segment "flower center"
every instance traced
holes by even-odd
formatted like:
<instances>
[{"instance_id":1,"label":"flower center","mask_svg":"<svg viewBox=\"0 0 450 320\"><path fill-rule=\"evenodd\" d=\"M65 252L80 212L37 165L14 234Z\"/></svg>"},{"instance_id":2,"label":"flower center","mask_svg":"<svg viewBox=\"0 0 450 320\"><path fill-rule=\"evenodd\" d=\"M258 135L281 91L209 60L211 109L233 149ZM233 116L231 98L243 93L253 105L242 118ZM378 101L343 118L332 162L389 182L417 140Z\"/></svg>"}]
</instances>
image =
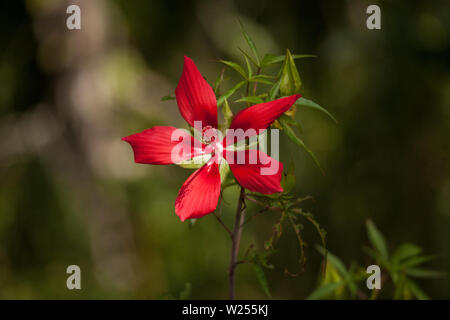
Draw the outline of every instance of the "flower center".
<instances>
[{"instance_id":1,"label":"flower center","mask_svg":"<svg viewBox=\"0 0 450 320\"><path fill-rule=\"evenodd\" d=\"M213 128L212 126L208 125L209 126L205 126L202 130L202 142L205 144L209 144L217 140L218 138L218 134L217 129Z\"/></svg>"}]
</instances>

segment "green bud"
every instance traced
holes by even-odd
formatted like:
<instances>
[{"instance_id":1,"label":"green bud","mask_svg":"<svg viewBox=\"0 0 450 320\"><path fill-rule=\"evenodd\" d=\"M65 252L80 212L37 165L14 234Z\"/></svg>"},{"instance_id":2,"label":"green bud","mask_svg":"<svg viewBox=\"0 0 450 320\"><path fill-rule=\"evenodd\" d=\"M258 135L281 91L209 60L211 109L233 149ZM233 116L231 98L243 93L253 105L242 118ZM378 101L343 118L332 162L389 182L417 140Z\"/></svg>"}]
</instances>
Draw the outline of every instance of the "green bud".
<instances>
[{"instance_id":1,"label":"green bud","mask_svg":"<svg viewBox=\"0 0 450 320\"><path fill-rule=\"evenodd\" d=\"M299 74L294 61L293 57L287 48L285 59L282 70L280 81L280 91L282 96L287 96L295 94L299 92L301 88L302 84Z\"/></svg>"}]
</instances>

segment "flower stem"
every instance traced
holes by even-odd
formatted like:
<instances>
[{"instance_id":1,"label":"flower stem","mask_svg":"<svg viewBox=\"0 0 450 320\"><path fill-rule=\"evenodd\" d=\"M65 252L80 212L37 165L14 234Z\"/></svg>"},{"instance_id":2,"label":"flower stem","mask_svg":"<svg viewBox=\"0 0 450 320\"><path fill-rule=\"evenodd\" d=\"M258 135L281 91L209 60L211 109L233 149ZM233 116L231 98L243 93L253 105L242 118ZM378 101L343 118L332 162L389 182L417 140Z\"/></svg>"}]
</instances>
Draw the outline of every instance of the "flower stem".
<instances>
[{"instance_id":1,"label":"flower stem","mask_svg":"<svg viewBox=\"0 0 450 320\"><path fill-rule=\"evenodd\" d=\"M253 88L253 95L256 96L257 83L255 80ZM259 75L261 71L261 67L258 67L256 75Z\"/></svg>"},{"instance_id":2,"label":"flower stem","mask_svg":"<svg viewBox=\"0 0 450 320\"><path fill-rule=\"evenodd\" d=\"M228 272L229 284L229 299L234 301L235 297L235 270L238 264L238 257L240 245L240 240L242 231L242 227L244 223L245 217L245 190L241 187L236 213L234 228L232 235L232 245L230 263Z\"/></svg>"}]
</instances>

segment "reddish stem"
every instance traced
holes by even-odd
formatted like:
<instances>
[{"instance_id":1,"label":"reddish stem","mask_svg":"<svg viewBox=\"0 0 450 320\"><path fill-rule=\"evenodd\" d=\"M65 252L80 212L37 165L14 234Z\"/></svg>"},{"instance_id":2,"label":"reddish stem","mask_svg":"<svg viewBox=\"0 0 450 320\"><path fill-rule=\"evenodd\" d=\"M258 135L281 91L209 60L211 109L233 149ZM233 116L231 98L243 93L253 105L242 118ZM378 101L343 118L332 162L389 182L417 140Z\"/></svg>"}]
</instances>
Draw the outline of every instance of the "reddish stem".
<instances>
[{"instance_id":1,"label":"reddish stem","mask_svg":"<svg viewBox=\"0 0 450 320\"><path fill-rule=\"evenodd\" d=\"M232 235L232 245L230 263L228 272L229 282L229 299L234 301L235 297L235 271L238 264L238 258L242 228L245 218L245 190L241 186L241 189L237 207L234 228Z\"/></svg>"}]
</instances>

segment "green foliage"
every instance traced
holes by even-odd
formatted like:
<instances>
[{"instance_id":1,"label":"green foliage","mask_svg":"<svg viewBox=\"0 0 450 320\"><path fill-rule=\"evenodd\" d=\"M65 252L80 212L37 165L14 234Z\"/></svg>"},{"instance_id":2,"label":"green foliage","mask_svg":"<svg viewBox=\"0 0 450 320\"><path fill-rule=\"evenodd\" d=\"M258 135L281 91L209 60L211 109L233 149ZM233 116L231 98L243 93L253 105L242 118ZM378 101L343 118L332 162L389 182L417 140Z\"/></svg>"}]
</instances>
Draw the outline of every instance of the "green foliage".
<instances>
[{"instance_id":1,"label":"green foliage","mask_svg":"<svg viewBox=\"0 0 450 320\"><path fill-rule=\"evenodd\" d=\"M294 61L296 59L315 57L314 55L304 55L292 54L288 49L284 56L265 55L261 61L254 42L240 22L243 35L251 51L251 55L239 48L243 56L244 68L241 63L225 60L219 60L225 67L215 81L214 90L217 96L217 105L221 106L224 119L223 129L227 128L231 122L233 116L228 101L232 96L244 88L240 98L234 100L235 103L244 103L248 105L258 104L273 100L300 92L302 85L300 75ZM292 160L287 170L283 173L281 183L284 192L268 195L253 193L245 193L245 200L255 203L260 209L256 213L248 214L244 225L257 216L270 211L277 213L279 217L278 222L273 225L271 235L264 243L264 248L263 252L257 252L252 245L246 254L242 263L248 262L252 264L257 279L267 297L272 299L264 269L270 269L274 268L269 262L270 257L276 252L276 242L282 235L287 226L294 232L298 242L299 252L299 271L294 273L286 270L286 274L297 275L303 272L306 261L305 249L308 243L303 239L304 222L309 223L317 232L324 249L326 245L326 232L319 224L311 213L303 211L299 206L311 197L299 197L292 193L295 188L296 181L294 164ZM282 130L294 144L306 151L311 157L323 174L323 170L316 157L294 130L303 131L300 124L295 118L297 106L314 109L322 112L334 120L333 116L323 108L310 100L302 99L298 104L293 106L275 122L274 126ZM221 95L220 89L224 81L224 72L226 68L230 68L243 79ZM227 174L230 168L221 166L222 190L226 188L237 184L232 175ZM281 63L280 70L274 75L263 73L264 68ZM268 90L266 88L258 90L258 84L271 86ZM325 291L329 291L336 285L332 282ZM337 258L331 255L331 261L336 262ZM334 268L332 264L328 269L329 273ZM348 279L348 275L342 278ZM340 266L342 272L342 262ZM326 252L324 256L326 261Z\"/></svg>"},{"instance_id":2,"label":"green foliage","mask_svg":"<svg viewBox=\"0 0 450 320\"><path fill-rule=\"evenodd\" d=\"M288 49L285 56L281 56L265 55L261 63L254 61L245 51L241 50L243 54L247 67L247 74L237 62L219 60L224 64L238 72L245 80L239 83L233 87L223 95L218 98L218 105L220 105L240 88L247 84L247 90L246 95L234 101L237 102L244 102L249 105L262 103L265 101L271 101L283 96L294 94L300 91L302 84L299 73L293 59L312 57L316 57L312 55L292 55ZM334 116L325 109L316 103L302 97L295 104L290 110L283 115L275 122L274 126L282 130L293 143L305 151L312 159L323 175L324 171L318 159L314 153L296 133L293 128L294 127L302 134L302 129L300 123L295 119L296 107L308 108L320 111L330 117L333 121L337 122ZM272 76L260 73L263 68L283 61L284 62L277 76ZM256 88L257 83L271 85L270 91L257 95ZM257 66L258 70L257 74L253 74L252 68L249 61L251 61ZM249 95L249 84L254 82L253 95ZM276 79L274 82L268 79Z\"/></svg>"},{"instance_id":3,"label":"green foliage","mask_svg":"<svg viewBox=\"0 0 450 320\"><path fill-rule=\"evenodd\" d=\"M255 263L254 262L253 266L255 273L256 276L259 283L263 289L265 293L269 299L273 299L272 298L268 285L268 284L264 271L260 265Z\"/></svg>"},{"instance_id":4,"label":"green foliage","mask_svg":"<svg viewBox=\"0 0 450 320\"><path fill-rule=\"evenodd\" d=\"M229 98L239 90L246 85L246 90L245 95L240 98L235 100L235 102L244 102L248 105L257 104L274 100L283 96L299 93L302 87L302 82L297 68L293 59L310 58L317 57L313 55L292 54L287 48L286 54L277 56L269 54L264 55L263 59L260 62L257 52L255 44L244 28L241 22L239 21L243 35L247 43L253 54L252 56L239 48L243 55L247 71L237 62L222 60L218 61L237 72L244 80L238 83L222 95L219 95L217 105L221 106L225 100ZM302 134L302 127L295 117L297 107L314 109L324 113L334 121L337 122L334 116L325 109L316 103L302 97L295 104L289 111L284 114L275 122L274 126L282 130L293 143L305 151L311 158L322 174L325 173L317 157L314 153L297 134L293 128L295 128ZM284 62L276 76L273 76L261 73L263 68L274 65L281 62ZM271 85L269 92L264 92L257 95L257 83ZM215 89L223 82L223 73L216 81ZM226 124L230 124L229 107L223 110L227 112ZM257 71L254 75L251 62L257 67ZM253 83L253 94L250 94L250 84ZM217 88L214 92L218 92Z\"/></svg>"},{"instance_id":5,"label":"green foliage","mask_svg":"<svg viewBox=\"0 0 450 320\"><path fill-rule=\"evenodd\" d=\"M367 277L362 267L356 267L353 265L348 269L340 258L325 250L322 246L316 246L316 248L327 260L326 271L325 275L321 280L320 285L309 295L307 299L319 299L328 298L343 299L348 297L355 298L358 288L358 283ZM334 291L330 289L334 287Z\"/></svg>"},{"instance_id":6,"label":"green foliage","mask_svg":"<svg viewBox=\"0 0 450 320\"><path fill-rule=\"evenodd\" d=\"M420 287L412 278L442 278L447 274L424 268L422 265L429 261L434 257L422 255L422 249L414 244L406 243L400 245L390 256L385 238L372 221L368 220L366 224L368 238L371 244L369 248L364 248L366 253L379 265L382 272L382 282L388 280L392 282L394 290L390 293L394 299L428 299L428 296L424 293ZM321 280L319 285L310 295L307 299L312 299L335 298L340 299L347 298L376 299L380 291L385 291L383 283L381 290L373 290L369 297L362 288L368 276L363 265L353 265L349 270L340 259L329 252L327 258L327 269L326 276ZM325 255L326 251L321 246L316 247L321 254Z\"/></svg>"},{"instance_id":7,"label":"green foliage","mask_svg":"<svg viewBox=\"0 0 450 320\"><path fill-rule=\"evenodd\" d=\"M315 55L305 54L293 54L287 49L285 55L277 55L266 54L260 61L255 44L250 36L245 30L243 24L239 21L242 33L252 53L252 56L240 48L246 67L246 71L238 62L223 60L218 61L237 72L244 80L238 83L222 95L218 95L218 106L222 105L226 99L228 99L240 89L246 86L246 91L244 95L234 101L236 102L244 102L248 105L257 104L274 100L283 96L294 94L300 92L302 85L300 75L294 61L295 59L310 58L315 58ZM304 98L300 98L293 107L276 121L274 125L283 131L293 143L307 152L323 175L324 171L317 158L313 152L295 132L293 126L302 134L302 129L300 123L295 119L296 107L309 108L322 112L332 119L333 121L337 122L333 115L316 103L310 100ZM266 67L275 65L283 61L280 71L275 75L262 74L262 70ZM271 86L268 92L257 94L257 84L265 84ZM218 88L223 81L223 72L216 81L215 88L216 95L218 93ZM255 65L257 69L256 75L253 71L251 64ZM253 94L250 94L250 84L253 84ZM225 119L230 123L230 118Z\"/></svg>"},{"instance_id":8,"label":"green foliage","mask_svg":"<svg viewBox=\"0 0 450 320\"><path fill-rule=\"evenodd\" d=\"M295 234L297 239L300 252L299 261L300 270L294 274L286 269L286 274L295 276L303 272L306 261L305 248L307 244L302 235L304 227L302 220L311 223L317 232L324 248L326 244L326 232L315 219L311 213L303 211L299 206L302 202L312 198L308 197L300 198L290 194L295 184L294 166L292 161L287 172L283 173L282 184L284 191L280 193L272 195L264 195L256 193L246 194L245 198L263 208L247 219L246 223L256 216L268 211L279 213L279 221L273 226L271 235L264 243L265 254L258 254L257 259L258 263L270 268L272 267L268 262L268 258L276 252L275 247L276 242L282 235L286 225L291 227ZM255 261L254 256L250 261Z\"/></svg>"}]
</instances>

